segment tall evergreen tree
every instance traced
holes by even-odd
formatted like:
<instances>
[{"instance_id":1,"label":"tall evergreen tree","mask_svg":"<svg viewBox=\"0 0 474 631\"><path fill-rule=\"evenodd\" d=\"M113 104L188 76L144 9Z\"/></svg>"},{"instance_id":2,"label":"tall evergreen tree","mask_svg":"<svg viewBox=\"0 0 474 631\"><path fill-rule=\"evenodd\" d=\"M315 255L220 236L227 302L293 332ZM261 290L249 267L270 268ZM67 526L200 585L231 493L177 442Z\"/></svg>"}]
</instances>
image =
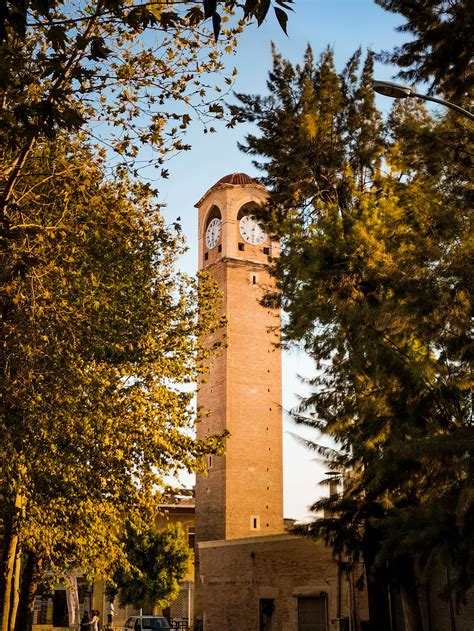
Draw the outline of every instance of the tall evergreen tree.
<instances>
[{"instance_id":1,"label":"tall evergreen tree","mask_svg":"<svg viewBox=\"0 0 474 631\"><path fill-rule=\"evenodd\" d=\"M383 125L370 89L372 69L371 52L362 66L359 50L339 76L334 70L330 51L324 52L316 66L309 51L303 65L294 67L275 54L267 98L238 95L242 105L234 107L234 115L257 124L260 133L247 136L244 151L266 160L254 163L266 173L262 179L270 188L269 203L260 216L281 240L282 253L274 268L280 293L266 298L280 301L288 316L283 333L287 343L301 342L320 370L310 384L313 392L298 409L297 421L315 428L336 442L337 450L314 446L345 479L344 495L314 505L334 511L338 518L315 521L308 532L325 536L338 552L345 550L364 557L369 583L369 604L373 628L388 628L388 580L400 590L410 622L416 629L420 619L414 576L415 563L426 563L434 553L454 567L459 594L473 581L472 560L472 450L473 435L470 401L470 341L472 246L469 236L472 225L468 195L469 136L462 123L449 115L443 120L432 119L418 103L397 103L389 120Z\"/></svg>"},{"instance_id":2,"label":"tall evergreen tree","mask_svg":"<svg viewBox=\"0 0 474 631\"><path fill-rule=\"evenodd\" d=\"M443 94L461 104L470 105L474 86L474 76L472 52L474 47L474 14L470 0L423 0L415 2L408 0L376 0L377 4L389 11L401 14L407 21L398 30L411 35L413 39L392 51L383 53L382 58L386 61L396 65L401 69L398 74L400 78L410 81L421 81L430 83L430 89Z\"/></svg>"}]
</instances>

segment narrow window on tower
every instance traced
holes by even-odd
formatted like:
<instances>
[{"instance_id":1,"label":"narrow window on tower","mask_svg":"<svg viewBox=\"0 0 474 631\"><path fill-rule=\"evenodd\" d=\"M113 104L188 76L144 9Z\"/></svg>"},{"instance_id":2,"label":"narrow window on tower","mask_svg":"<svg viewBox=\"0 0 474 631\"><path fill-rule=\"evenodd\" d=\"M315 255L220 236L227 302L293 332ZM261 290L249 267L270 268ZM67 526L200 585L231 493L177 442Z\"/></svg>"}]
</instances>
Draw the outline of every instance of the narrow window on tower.
<instances>
[{"instance_id":1,"label":"narrow window on tower","mask_svg":"<svg viewBox=\"0 0 474 631\"><path fill-rule=\"evenodd\" d=\"M263 253L266 255L269 255L270 253L270 249L268 247L264 247L263 249Z\"/></svg>"},{"instance_id":2,"label":"narrow window on tower","mask_svg":"<svg viewBox=\"0 0 474 631\"><path fill-rule=\"evenodd\" d=\"M206 260L207 262L208 258L208 252L205 252L204 255L204 260Z\"/></svg>"},{"instance_id":3,"label":"narrow window on tower","mask_svg":"<svg viewBox=\"0 0 474 631\"><path fill-rule=\"evenodd\" d=\"M259 516L253 515L252 515L250 519L250 524L251 530L259 530L260 528L260 520Z\"/></svg>"},{"instance_id":4,"label":"narrow window on tower","mask_svg":"<svg viewBox=\"0 0 474 631\"><path fill-rule=\"evenodd\" d=\"M188 547L193 550L194 550L195 546L195 535L194 526L189 526L188 529Z\"/></svg>"},{"instance_id":5,"label":"narrow window on tower","mask_svg":"<svg viewBox=\"0 0 474 631\"><path fill-rule=\"evenodd\" d=\"M238 250L240 251L244 251L245 247L243 243L238 243Z\"/></svg>"},{"instance_id":6,"label":"narrow window on tower","mask_svg":"<svg viewBox=\"0 0 474 631\"><path fill-rule=\"evenodd\" d=\"M252 272L249 276L249 280L250 284L255 285L257 285L259 282L259 277L258 273Z\"/></svg>"},{"instance_id":7,"label":"narrow window on tower","mask_svg":"<svg viewBox=\"0 0 474 631\"><path fill-rule=\"evenodd\" d=\"M220 243L218 246L218 252L221 253L222 251L222 246Z\"/></svg>"}]
</instances>

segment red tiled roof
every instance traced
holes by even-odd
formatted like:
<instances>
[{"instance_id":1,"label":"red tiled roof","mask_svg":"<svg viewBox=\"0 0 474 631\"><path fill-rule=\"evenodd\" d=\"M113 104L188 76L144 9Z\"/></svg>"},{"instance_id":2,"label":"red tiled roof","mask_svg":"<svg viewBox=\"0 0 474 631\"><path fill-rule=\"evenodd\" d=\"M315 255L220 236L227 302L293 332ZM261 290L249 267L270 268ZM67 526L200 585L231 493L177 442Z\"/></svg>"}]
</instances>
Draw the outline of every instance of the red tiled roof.
<instances>
[{"instance_id":1,"label":"red tiled roof","mask_svg":"<svg viewBox=\"0 0 474 631\"><path fill-rule=\"evenodd\" d=\"M215 183L201 198L195 205L196 208L199 208L204 201L211 192L215 189L220 187L235 186L245 186L252 185L264 191L267 189L251 177L244 173L232 173L225 176Z\"/></svg>"},{"instance_id":2,"label":"red tiled roof","mask_svg":"<svg viewBox=\"0 0 474 631\"><path fill-rule=\"evenodd\" d=\"M251 177L244 173L233 173L225 176L215 183L212 188L213 188L221 184L244 185L249 184L256 184L255 180L251 178Z\"/></svg>"}]
</instances>

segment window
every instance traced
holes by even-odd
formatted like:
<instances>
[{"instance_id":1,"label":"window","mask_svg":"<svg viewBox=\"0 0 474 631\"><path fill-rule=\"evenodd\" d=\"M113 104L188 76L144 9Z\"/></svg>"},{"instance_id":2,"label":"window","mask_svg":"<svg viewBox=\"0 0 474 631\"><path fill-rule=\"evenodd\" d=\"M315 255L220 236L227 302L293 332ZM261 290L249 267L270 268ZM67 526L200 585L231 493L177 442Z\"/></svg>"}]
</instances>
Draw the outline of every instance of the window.
<instances>
[{"instance_id":1,"label":"window","mask_svg":"<svg viewBox=\"0 0 474 631\"><path fill-rule=\"evenodd\" d=\"M143 629L164 629L168 628L167 621L162 617L153 617L147 618L143 617Z\"/></svg>"},{"instance_id":2,"label":"window","mask_svg":"<svg viewBox=\"0 0 474 631\"><path fill-rule=\"evenodd\" d=\"M210 210L206 218L204 229L206 230L209 224L212 220L216 218L222 221L222 217L221 212L218 206L214 205Z\"/></svg>"},{"instance_id":3,"label":"window","mask_svg":"<svg viewBox=\"0 0 474 631\"><path fill-rule=\"evenodd\" d=\"M270 253L270 249L268 247L264 247L263 250L264 255L269 255Z\"/></svg>"},{"instance_id":4,"label":"window","mask_svg":"<svg viewBox=\"0 0 474 631\"><path fill-rule=\"evenodd\" d=\"M245 249L245 247L243 243L238 243L238 250L240 251L244 251Z\"/></svg>"},{"instance_id":5,"label":"window","mask_svg":"<svg viewBox=\"0 0 474 631\"><path fill-rule=\"evenodd\" d=\"M208 260L208 252L205 252L204 255L204 260Z\"/></svg>"},{"instance_id":6,"label":"window","mask_svg":"<svg viewBox=\"0 0 474 631\"><path fill-rule=\"evenodd\" d=\"M193 550L194 550L195 546L195 532L194 527L189 526L188 531L188 547Z\"/></svg>"},{"instance_id":7,"label":"window","mask_svg":"<svg viewBox=\"0 0 474 631\"><path fill-rule=\"evenodd\" d=\"M321 593L321 595L317 597L298 597L298 631L328 631L327 622L327 599L325 593Z\"/></svg>"},{"instance_id":8,"label":"window","mask_svg":"<svg viewBox=\"0 0 474 631\"><path fill-rule=\"evenodd\" d=\"M40 595L37 595L35 599L35 606L33 618L33 624L47 624L50 617L52 613L53 602L53 598L48 594L44 594L40 593Z\"/></svg>"},{"instance_id":9,"label":"window","mask_svg":"<svg viewBox=\"0 0 474 631\"><path fill-rule=\"evenodd\" d=\"M258 530L260 527L260 520L259 516L252 515L250 519L250 526L251 530Z\"/></svg>"},{"instance_id":10,"label":"window","mask_svg":"<svg viewBox=\"0 0 474 631\"><path fill-rule=\"evenodd\" d=\"M259 631L273 631L274 627L274 619L275 601L272 599L261 599L260 604L259 611L260 609L259 618Z\"/></svg>"},{"instance_id":11,"label":"window","mask_svg":"<svg viewBox=\"0 0 474 631\"><path fill-rule=\"evenodd\" d=\"M60 627L69 626L69 618L67 604L66 593L66 589L55 589L53 597L53 626Z\"/></svg>"},{"instance_id":12,"label":"window","mask_svg":"<svg viewBox=\"0 0 474 631\"><path fill-rule=\"evenodd\" d=\"M237 221L240 221L244 216L249 215L253 215L259 209L259 205L254 202L250 202L245 204L239 209L238 215L237 213Z\"/></svg>"}]
</instances>

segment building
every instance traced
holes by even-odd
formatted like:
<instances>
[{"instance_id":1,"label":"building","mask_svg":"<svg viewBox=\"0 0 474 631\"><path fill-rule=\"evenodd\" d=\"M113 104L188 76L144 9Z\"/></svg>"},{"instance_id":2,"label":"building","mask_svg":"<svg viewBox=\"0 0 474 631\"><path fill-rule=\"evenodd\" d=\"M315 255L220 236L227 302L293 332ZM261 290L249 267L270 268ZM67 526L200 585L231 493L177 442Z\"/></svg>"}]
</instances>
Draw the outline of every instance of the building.
<instances>
[{"instance_id":1,"label":"building","mask_svg":"<svg viewBox=\"0 0 474 631\"><path fill-rule=\"evenodd\" d=\"M55 586L53 591L36 597L33 621L33 631L64 631L78 628L70 625L68 599L77 592L78 620L82 617L84 611L99 610L103 624L105 624L108 601L104 581L100 579L95 580L90 584L79 569L72 584L61 583ZM179 595L169 607L163 611L157 606L152 613L163 614L175 621L178 628L186 628L193 615L194 588L195 502L191 492L187 494L177 494L168 498L160 507L162 511L156 522L157 531L164 530L168 525L179 523L186 535L191 553L186 575L180 585ZM119 630L123 628L128 617L139 614L139 610L130 605L121 607L118 596L114 602L114 612L113 629Z\"/></svg>"},{"instance_id":2,"label":"building","mask_svg":"<svg viewBox=\"0 0 474 631\"><path fill-rule=\"evenodd\" d=\"M260 304L264 293L275 288L269 272L270 259L279 255L278 243L270 239L254 217L255 209L266 201L266 190L246 174L234 173L219 180L198 202L199 268L207 271L218 283L222 293L222 310L227 319L226 330L215 335L209 342L216 342L219 335L225 335L225 346L209 366L208 374L198 390L198 404L202 417L198 425L198 437L229 431L224 456L208 458L208 473L198 475L196 485L196 588L195 611L196 627L203 626L206 631L253 629L263 631L327 631L352 627L357 628L366 611L364 594L354 589L357 576L344 575L327 547L284 532L282 489L281 351L279 345L280 311Z\"/></svg>"}]
</instances>

